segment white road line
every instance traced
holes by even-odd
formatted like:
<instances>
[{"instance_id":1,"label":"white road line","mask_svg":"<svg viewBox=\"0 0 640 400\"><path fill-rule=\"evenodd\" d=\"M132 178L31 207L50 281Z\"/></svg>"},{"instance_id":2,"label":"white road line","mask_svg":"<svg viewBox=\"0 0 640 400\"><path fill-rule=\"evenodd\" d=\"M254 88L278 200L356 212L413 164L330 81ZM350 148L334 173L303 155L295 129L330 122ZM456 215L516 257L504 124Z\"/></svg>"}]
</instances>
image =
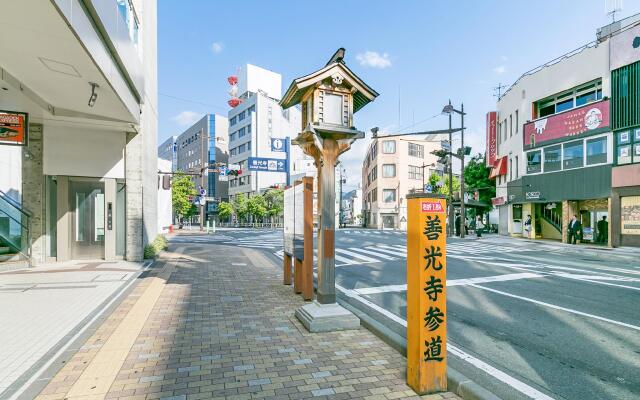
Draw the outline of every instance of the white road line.
<instances>
[{"instance_id":1,"label":"white road line","mask_svg":"<svg viewBox=\"0 0 640 400\"><path fill-rule=\"evenodd\" d=\"M351 247L349 249L352 251L359 252L367 254L389 260L395 260L396 258L383 254L379 252L363 249L359 248Z\"/></svg>"},{"instance_id":2,"label":"white road line","mask_svg":"<svg viewBox=\"0 0 640 400\"><path fill-rule=\"evenodd\" d=\"M476 358L450 343L447 343L447 349L452 354L480 369L518 391L536 400L554 400L554 399L519 380L507 374ZM347 296L364 304L385 316L395 322L400 324L405 327L407 326L406 320L401 318L387 310L363 298L356 292L344 288L336 284L336 289L342 292Z\"/></svg>"},{"instance_id":3,"label":"white road line","mask_svg":"<svg viewBox=\"0 0 640 400\"><path fill-rule=\"evenodd\" d=\"M382 248L375 246L367 246L366 249L369 249L374 250L377 252L382 252L388 254L390 254L397 257L404 258L406 257L402 254L398 254L400 253L396 250L393 250Z\"/></svg>"},{"instance_id":4,"label":"white road line","mask_svg":"<svg viewBox=\"0 0 640 400\"><path fill-rule=\"evenodd\" d=\"M349 255L353 257L361 259L368 262L377 262L379 261L370 257L353 252L345 249L337 248L336 247L335 251L344 254ZM337 254L336 257L337 259Z\"/></svg>"},{"instance_id":5,"label":"white road line","mask_svg":"<svg viewBox=\"0 0 640 400\"><path fill-rule=\"evenodd\" d=\"M378 247L390 249L396 251L400 251L401 253L402 254L406 256L407 251L406 246L402 246L382 245L378 245Z\"/></svg>"},{"instance_id":6,"label":"white road line","mask_svg":"<svg viewBox=\"0 0 640 400\"><path fill-rule=\"evenodd\" d=\"M640 326L637 326L591 314L590 314L560 306L525 297L516 295L498 290L476 285L474 284L469 285L469 286L483 290L489 291L495 293L525 301L570 313L587 317L621 326L640 331Z\"/></svg>"}]
</instances>

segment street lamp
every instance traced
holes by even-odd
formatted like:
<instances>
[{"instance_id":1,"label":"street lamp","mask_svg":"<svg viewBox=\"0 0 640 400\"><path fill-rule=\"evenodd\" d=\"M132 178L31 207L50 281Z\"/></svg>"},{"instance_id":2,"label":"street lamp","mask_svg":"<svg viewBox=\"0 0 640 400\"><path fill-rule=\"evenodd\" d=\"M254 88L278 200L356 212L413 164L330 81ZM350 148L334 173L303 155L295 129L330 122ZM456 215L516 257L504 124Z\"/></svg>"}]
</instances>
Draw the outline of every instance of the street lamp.
<instances>
[{"instance_id":1,"label":"street lamp","mask_svg":"<svg viewBox=\"0 0 640 400\"><path fill-rule=\"evenodd\" d=\"M464 172L465 156L467 151L464 145L464 106L462 102L461 106L461 110L456 110L451 104L451 100L449 103L443 107L442 114L448 115L449 119L449 126L451 129L451 118L453 113L458 113L461 117L461 150L459 156L461 163L460 193L461 203L460 209L463 225L466 220L464 198L465 189L464 182ZM449 170L449 188L450 200L449 204L450 210L450 215L453 215L453 206L451 200L453 186L452 183L452 164ZM464 224L459 231L462 239L465 235ZM452 144L452 138L450 132L449 139L450 146Z\"/></svg>"}]
</instances>

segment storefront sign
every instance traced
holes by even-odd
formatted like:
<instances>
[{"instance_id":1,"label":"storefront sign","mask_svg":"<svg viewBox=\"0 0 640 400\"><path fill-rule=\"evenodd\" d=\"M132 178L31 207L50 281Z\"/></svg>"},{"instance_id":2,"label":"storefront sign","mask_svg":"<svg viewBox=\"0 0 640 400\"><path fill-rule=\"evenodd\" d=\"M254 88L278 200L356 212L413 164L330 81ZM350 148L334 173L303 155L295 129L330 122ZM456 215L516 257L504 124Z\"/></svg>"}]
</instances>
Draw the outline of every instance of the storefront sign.
<instances>
[{"instance_id":1,"label":"storefront sign","mask_svg":"<svg viewBox=\"0 0 640 400\"><path fill-rule=\"evenodd\" d=\"M589 104L581 107L527 123L524 126L524 146L528 148L534 147L550 141L572 137L609 127L609 99Z\"/></svg>"},{"instance_id":2,"label":"storefront sign","mask_svg":"<svg viewBox=\"0 0 640 400\"><path fill-rule=\"evenodd\" d=\"M27 145L28 139L28 114L26 113L0 110L0 145L17 145L22 146Z\"/></svg>"},{"instance_id":3,"label":"storefront sign","mask_svg":"<svg viewBox=\"0 0 640 400\"><path fill-rule=\"evenodd\" d=\"M493 111L487 113L486 118L486 160L486 166L493 166L497 156L497 112Z\"/></svg>"},{"instance_id":4,"label":"storefront sign","mask_svg":"<svg viewBox=\"0 0 640 400\"><path fill-rule=\"evenodd\" d=\"M620 198L621 206L621 234L640 235L640 196L629 196Z\"/></svg>"},{"instance_id":5,"label":"storefront sign","mask_svg":"<svg viewBox=\"0 0 640 400\"><path fill-rule=\"evenodd\" d=\"M633 63L640 60L640 26L636 26L630 29L627 29L612 36L610 40L610 69L613 70Z\"/></svg>"},{"instance_id":6,"label":"storefront sign","mask_svg":"<svg viewBox=\"0 0 640 400\"><path fill-rule=\"evenodd\" d=\"M497 206L502 205L506 203L506 201L505 197L501 197L503 196L499 197L496 197L491 199L492 203L493 206Z\"/></svg>"},{"instance_id":7,"label":"storefront sign","mask_svg":"<svg viewBox=\"0 0 640 400\"><path fill-rule=\"evenodd\" d=\"M540 199L540 192L538 191L530 191L525 193L525 197L527 200Z\"/></svg>"}]
</instances>

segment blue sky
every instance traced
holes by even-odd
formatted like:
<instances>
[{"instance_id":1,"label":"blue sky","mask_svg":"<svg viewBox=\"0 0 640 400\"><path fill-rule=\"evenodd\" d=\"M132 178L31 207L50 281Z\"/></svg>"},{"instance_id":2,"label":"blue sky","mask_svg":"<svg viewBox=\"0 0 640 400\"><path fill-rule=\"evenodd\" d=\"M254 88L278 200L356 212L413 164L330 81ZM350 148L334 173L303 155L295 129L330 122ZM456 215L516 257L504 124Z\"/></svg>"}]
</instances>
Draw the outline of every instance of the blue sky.
<instances>
[{"instance_id":1,"label":"blue sky","mask_svg":"<svg viewBox=\"0 0 640 400\"><path fill-rule=\"evenodd\" d=\"M375 125L389 132L444 128L447 123L446 116L431 117L439 113L450 98L456 106L464 101L468 130L464 140L472 145L474 153L484 151L485 113L495 108L494 87L500 83L509 85L524 72L595 39L595 30L611 21L605 13L605 0L467 1L260 1L226 2L202 0L158 1L159 127L159 143L171 135L180 133L205 113L227 114L228 86L225 78L248 62L283 74L283 91L293 79L322 67L337 48L346 47L346 63L381 95L356 115L355 125L366 132ZM349 188L360 182L360 167L368 142L365 138L343 156ZM627 0L618 19L640 12L640 1Z\"/></svg>"}]
</instances>

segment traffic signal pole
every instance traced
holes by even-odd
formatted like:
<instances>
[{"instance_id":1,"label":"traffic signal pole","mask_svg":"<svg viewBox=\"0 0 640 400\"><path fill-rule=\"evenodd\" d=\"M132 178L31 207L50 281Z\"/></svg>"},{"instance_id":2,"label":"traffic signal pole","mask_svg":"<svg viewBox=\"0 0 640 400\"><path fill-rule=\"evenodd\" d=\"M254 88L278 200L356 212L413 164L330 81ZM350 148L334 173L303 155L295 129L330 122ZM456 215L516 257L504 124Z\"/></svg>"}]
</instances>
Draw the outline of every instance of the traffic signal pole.
<instances>
[{"instance_id":1,"label":"traffic signal pole","mask_svg":"<svg viewBox=\"0 0 640 400\"><path fill-rule=\"evenodd\" d=\"M452 162L453 158L452 154L449 154L448 171L449 180L448 185L448 217L449 224L448 225L448 236L451 237L454 235L454 227L455 221L453 201L453 183ZM449 144L450 148L449 153L451 153L451 149L453 148L452 137L453 132L451 131L452 127L452 117L450 112L448 116L449 130ZM449 105L451 105L451 101L449 99Z\"/></svg>"}]
</instances>

